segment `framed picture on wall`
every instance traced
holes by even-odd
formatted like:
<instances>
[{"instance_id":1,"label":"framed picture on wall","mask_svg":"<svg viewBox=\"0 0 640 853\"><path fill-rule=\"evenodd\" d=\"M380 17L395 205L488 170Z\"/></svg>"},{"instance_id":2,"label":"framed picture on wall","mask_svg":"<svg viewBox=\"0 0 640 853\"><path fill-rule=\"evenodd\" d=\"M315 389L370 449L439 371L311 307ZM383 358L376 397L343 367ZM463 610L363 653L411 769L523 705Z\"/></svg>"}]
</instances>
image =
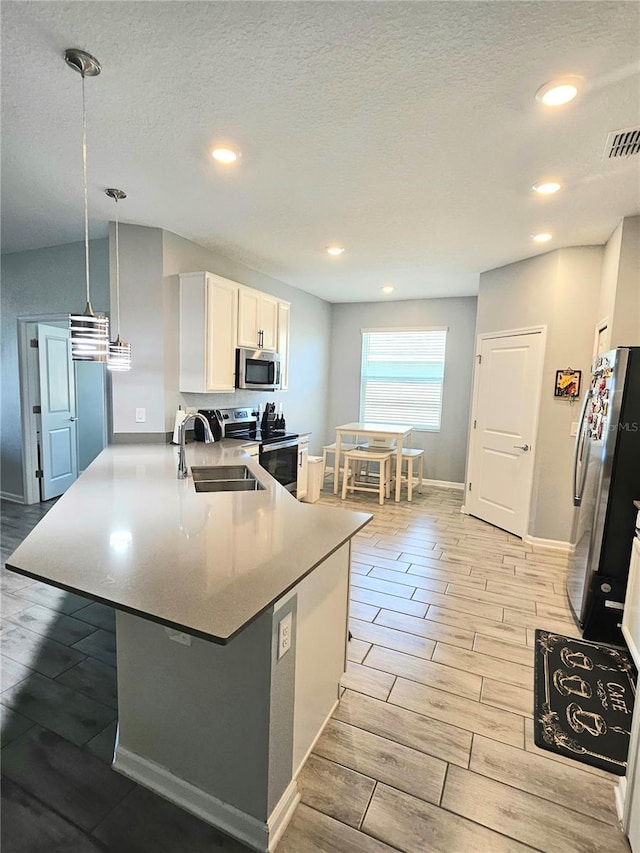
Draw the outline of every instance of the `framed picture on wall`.
<instances>
[{"instance_id":1,"label":"framed picture on wall","mask_svg":"<svg viewBox=\"0 0 640 853\"><path fill-rule=\"evenodd\" d=\"M555 397L573 399L579 397L580 391L582 371L569 368L556 371L556 376L554 394Z\"/></svg>"}]
</instances>

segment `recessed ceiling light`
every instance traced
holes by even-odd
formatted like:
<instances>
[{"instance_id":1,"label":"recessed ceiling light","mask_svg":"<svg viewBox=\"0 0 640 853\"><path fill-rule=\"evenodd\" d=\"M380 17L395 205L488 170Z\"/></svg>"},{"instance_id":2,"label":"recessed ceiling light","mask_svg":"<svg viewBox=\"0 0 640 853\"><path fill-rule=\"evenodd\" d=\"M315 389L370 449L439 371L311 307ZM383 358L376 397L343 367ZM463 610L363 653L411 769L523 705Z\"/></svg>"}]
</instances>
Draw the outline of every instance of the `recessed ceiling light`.
<instances>
[{"instance_id":1,"label":"recessed ceiling light","mask_svg":"<svg viewBox=\"0 0 640 853\"><path fill-rule=\"evenodd\" d=\"M327 253L332 256L338 256L344 253L345 250L344 247L336 245L326 246Z\"/></svg>"},{"instance_id":2,"label":"recessed ceiling light","mask_svg":"<svg viewBox=\"0 0 640 853\"><path fill-rule=\"evenodd\" d=\"M544 243L550 241L552 238L552 234L545 232L532 235L533 240L538 243Z\"/></svg>"},{"instance_id":3,"label":"recessed ceiling light","mask_svg":"<svg viewBox=\"0 0 640 853\"><path fill-rule=\"evenodd\" d=\"M226 147L216 147L211 151L211 155L217 162L228 165L237 161L238 157L238 152Z\"/></svg>"},{"instance_id":4,"label":"recessed ceiling light","mask_svg":"<svg viewBox=\"0 0 640 853\"><path fill-rule=\"evenodd\" d=\"M561 184L557 182L551 181L546 182L542 182L534 184L532 188L535 192L541 195L549 195L553 194L557 192L561 189Z\"/></svg>"},{"instance_id":5,"label":"recessed ceiling light","mask_svg":"<svg viewBox=\"0 0 640 853\"><path fill-rule=\"evenodd\" d=\"M390 294L394 291L394 287L391 285L386 285L381 288L383 293L386 294Z\"/></svg>"},{"instance_id":6,"label":"recessed ceiling light","mask_svg":"<svg viewBox=\"0 0 640 853\"><path fill-rule=\"evenodd\" d=\"M569 102L575 98L579 91L582 78L576 77L567 77L552 81L542 86L536 93L535 99L546 106L553 107L563 105Z\"/></svg>"}]
</instances>

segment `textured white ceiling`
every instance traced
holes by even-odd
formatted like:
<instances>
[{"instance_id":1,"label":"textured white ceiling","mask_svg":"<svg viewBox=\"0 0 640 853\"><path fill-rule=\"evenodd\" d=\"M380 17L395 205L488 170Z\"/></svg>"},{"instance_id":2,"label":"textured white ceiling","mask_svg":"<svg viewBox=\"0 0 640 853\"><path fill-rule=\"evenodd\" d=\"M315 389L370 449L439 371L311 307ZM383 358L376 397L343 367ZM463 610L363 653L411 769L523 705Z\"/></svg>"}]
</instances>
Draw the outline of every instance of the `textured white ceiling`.
<instances>
[{"instance_id":1,"label":"textured white ceiling","mask_svg":"<svg viewBox=\"0 0 640 853\"><path fill-rule=\"evenodd\" d=\"M601 157L608 131L640 123L640 5L627 2L307 2L2 2L2 251L17 251L82 239L81 80L62 60L66 47L86 48L102 61L102 75L87 81L91 225L92 236L104 235L114 204L102 194L106 186L122 187L129 195L119 208L123 221L165 228L332 302L381 299L380 285L392 282L398 299L476 293L478 272L558 247L604 243L622 217L640 212L639 159L603 164ZM583 95L569 106L551 112L533 100L539 85L561 74L580 74L587 81ZM212 143L229 139L243 151L240 163L232 169L215 165L208 155ZM535 198L529 185L548 176L559 178L567 185L557 197ZM535 248L529 235L542 229L554 232L554 242ZM328 258L323 248L335 240L348 248L339 259Z\"/></svg>"}]
</instances>

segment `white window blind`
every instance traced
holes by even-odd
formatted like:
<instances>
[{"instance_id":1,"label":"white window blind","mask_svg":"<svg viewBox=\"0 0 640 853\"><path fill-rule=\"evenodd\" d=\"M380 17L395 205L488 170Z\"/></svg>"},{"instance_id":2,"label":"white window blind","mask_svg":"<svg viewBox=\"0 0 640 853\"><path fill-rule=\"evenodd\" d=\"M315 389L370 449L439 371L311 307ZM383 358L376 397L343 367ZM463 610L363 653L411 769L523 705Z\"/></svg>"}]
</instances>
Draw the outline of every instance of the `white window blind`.
<instances>
[{"instance_id":1,"label":"white window blind","mask_svg":"<svg viewBox=\"0 0 640 853\"><path fill-rule=\"evenodd\" d=\"M402 329L362 330L362 352L360 406L360 421L395 423L428 430L440 430L447 328L433 329Z\"/></svg>"}]
</instances>

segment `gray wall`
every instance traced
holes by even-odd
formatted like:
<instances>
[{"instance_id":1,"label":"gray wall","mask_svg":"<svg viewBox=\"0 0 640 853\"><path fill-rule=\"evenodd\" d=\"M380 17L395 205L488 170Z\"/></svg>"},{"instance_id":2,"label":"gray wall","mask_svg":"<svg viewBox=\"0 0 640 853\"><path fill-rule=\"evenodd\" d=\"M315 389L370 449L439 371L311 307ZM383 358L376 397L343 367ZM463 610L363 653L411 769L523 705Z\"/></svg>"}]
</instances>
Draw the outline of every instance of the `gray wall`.
<instances>
[{"instance_id":1,"label":"gray wall","mask_svg":"<svg viewBox=\"0 0 640 853\"><path fill-rule=\"evenodd\" d=\"M580 247L560 250L481 274L478 301L477 334L543 325L548 327L538 428L531 515L529 533L535 537L564 541L570 541L574 514L571 492L571 468L574 439L571 435L571 424L579 419L579 404L555 398L553 393L556 370L570 366L583 371L582 401L590 372L600 292L603 251L602 247Z\"/></svg>"},{"instance_id":2,"label":"gray wall","mask_svg":"<svg viewBox=\"0 0 640 853\"><path fill-rule=\"evenodd\" d=\"M163 231L163 284L166 323L165 334L166 377L167 383L165 415L167 430L172 430L175 412L179 404L201 408L211 408L254 405L267 401L282 402L288 428L300 432L311 432L310 453L318 453L324 441L331 337L331 305L323 300L212 252L170 232ZM290 363L289 391L270 394L262 392L237 391L233 394L179 394L178 389L178 273L206 270L273 295L291 303Z\"/></svg>"},{"instance_id":3,"label":"gray wall","mask_svg":"<svg viewBox=\"0 0 640 853\"><path fill-rule=\"evenodd\" d=\"M3 255L1 259L2 292L1 297L1 464L0 468L1 488L3 493L19 497L23 496L21 424L17 342L17 317L66 314L70 311L83 311L86 303L84 272L84 244L80 242L30 251ZM109 312L109 281L108 240L91 240L90 249L91 296L94 311Z\"/></svg>"},{"instance_id":4,"label":"gray wall","mask_svg":"<svg viewBox=\"0 0 640 853\"><path fill-rule=\"evenodd\" d=\"M120 434L156 434L158 440L164 440L165 428L165 313L162 280L162 230L155 228L120 224L119 232L121 337L132 345L132 368L129 372L115 373L111 376L114 437ZM110 223L111 291L115 332L115 241L114 224ZM146 421L138 424L135 419L136 408L145 408Z\"/></svg>"},{"instance_id":5,"label":"gray wall","mask_svg":"<svg viewBox=\"0 0 640 853\"><path fill-rule=\"evenodd\" d=\"M462 297L388 302L336 304L332 305L331 378L327 424L327 439L333 442L335 435L333 431L336 425L358 420L359 414L361 352L361 329L412 326L448 326L443 402L442 423L440 432L413 431L413 446L425 448L425 474L427 478L461 483L464 479L474 347L474 331L476 319L476 297Z\"/></svg>"}]
</instances>

